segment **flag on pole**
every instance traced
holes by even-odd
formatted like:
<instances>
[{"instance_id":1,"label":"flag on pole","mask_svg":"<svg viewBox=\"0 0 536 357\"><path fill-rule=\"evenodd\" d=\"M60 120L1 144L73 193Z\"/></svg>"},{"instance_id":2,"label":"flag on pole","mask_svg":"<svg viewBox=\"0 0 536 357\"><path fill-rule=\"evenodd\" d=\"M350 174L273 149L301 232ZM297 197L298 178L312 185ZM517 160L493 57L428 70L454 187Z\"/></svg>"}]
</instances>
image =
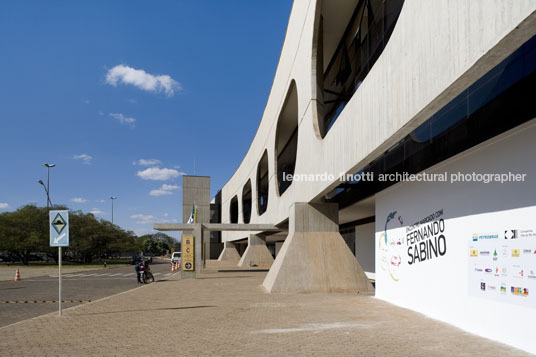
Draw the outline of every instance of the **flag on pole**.
<instances>
[{"instance_id":1,"label":"flag on pole","mask_svg":"<svg viewBox=\"0 0 536 357\"><path fill-rule=\"evenodd\" d=\"M191 214L187 222L187 224L197 223L197 209L194 203L192 209Z\"/></svg>"}]
</instances>

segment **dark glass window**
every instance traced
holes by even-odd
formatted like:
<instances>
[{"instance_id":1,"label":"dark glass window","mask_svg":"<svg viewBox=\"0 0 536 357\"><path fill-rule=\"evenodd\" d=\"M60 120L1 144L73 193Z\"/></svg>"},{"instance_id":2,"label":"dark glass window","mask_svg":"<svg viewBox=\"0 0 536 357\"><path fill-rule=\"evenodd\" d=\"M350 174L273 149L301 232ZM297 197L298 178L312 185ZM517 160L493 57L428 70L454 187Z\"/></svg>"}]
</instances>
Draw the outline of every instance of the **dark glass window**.
<instances>
[{"instance_id":1,"label":"dark glass window","mask_svg":"<svg viewBox=\"0 0 536 357\"><path fill-rule=\"evenodd\" d=\"M251 215L252 199L251 180L248 180L246 184L244 186L242 193L242 202L243 220L246 224L250 222Z\"/></svg>"},{"instance_id":2,"label":"dark glass window","mask_svg":"<svg viewBox=\"0 0 536 357\"><path fill-rule=\"evenodd\" d=\"M384 49L391 35L403 5L404 0L358 0L356 4L349 22L341 37L335 51L326 66L322 76L318 76L319 86L322 90L323 104L322 111L319 115L321 136L324 137L338 117L346 105L365 78ZM334 41L330 33L335 29L330 29L323 17L320 22L320 32L316 48L323 51L331 46L323 41ZM317 55L319 62L317 66L324 68L324 55ZM339 6L336 1L324 1L324 6Z\"/></svg>"},{"instance_id":3,"label":"dark glass window","mask_svg":"<svg viewBox=\"0 0 536 357\"><path fill-rule=\"evenodd\" d=\"M238 208L238 200L237 196L235 196L231 199L230 206L230 223L238 223L238 215L239 217Z\"/></svg>"},{"instance_id":4,"label":"dark glass window","mask_svg":"<svg viewBox=\"0 0 536 357\"><path fill-rule=\"evenodd\" d=\"M292 183L292 175L294 174L297 154L298 134L298 100L295 82L293 81L291 85L277 123L275 148L277 168L277 186L279 195L282 195Z\"/></svg>"},{"instance_id":5,"label":"dark glass window","mask_svg":"<svg viewBox=\"0 0 536 357\"><path fill-rule=\"evenodd\" d=\"M268 203L269 178L268 173L268 157L266 149L258 165L257 172L257 202L258 212L260 216L266 211Z\"/></svg>"}]
</instances>

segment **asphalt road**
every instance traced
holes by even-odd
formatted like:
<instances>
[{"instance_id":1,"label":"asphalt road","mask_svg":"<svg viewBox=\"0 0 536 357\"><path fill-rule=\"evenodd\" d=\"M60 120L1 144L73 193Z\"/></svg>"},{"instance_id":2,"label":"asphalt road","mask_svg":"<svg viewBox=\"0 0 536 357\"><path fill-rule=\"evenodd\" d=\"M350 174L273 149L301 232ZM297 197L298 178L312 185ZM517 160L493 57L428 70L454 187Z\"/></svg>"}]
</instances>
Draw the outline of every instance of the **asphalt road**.
<instances>
[{"instance_id":1,"label":"asphalt road","mask_svg":"<svg viewBox=\"0 0 536 357\"><path fill-rule=\"evenodd\" d=\"M0 327L6 326L30 318L53 312L58 310L58 277L43 277L26 279L18 282L10 281L0 281ZM95 270L83 273L62 274L62 301L83 301L81 302L66 302L62 304L63 309L99 299L138 287L133 265L125 267ZM155 277L155 282L164 280L171 276L169 261L155 259L151 267L151 271ZM56 301L55 303L45 301Z\"/></svg>"}]
</instances>

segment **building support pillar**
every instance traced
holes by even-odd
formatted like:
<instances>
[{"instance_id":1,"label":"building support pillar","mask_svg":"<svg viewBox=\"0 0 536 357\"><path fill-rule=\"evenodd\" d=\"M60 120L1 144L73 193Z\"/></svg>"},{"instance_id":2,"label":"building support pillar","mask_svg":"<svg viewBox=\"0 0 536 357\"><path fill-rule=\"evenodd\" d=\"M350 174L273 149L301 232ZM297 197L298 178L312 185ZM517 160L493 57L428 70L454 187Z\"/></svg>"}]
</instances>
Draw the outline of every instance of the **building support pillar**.
<instances>
[{"instance_id":1,"label":"building support pillar","mask_svg":"<svg viewBox=\"0 0 536 357\"><path fill-rule=\"evenodd\" d=\"M248 246L245 251L238 264L239 267L270 267L274 261L272 255L268 249L265 240L260 236L255 234L251 234L248 238Z\"/></svg>"},{"instance_id":2,"label":"building support pillar","mask_svg":"<svg viewBox=\"0 0 536 357\"><path fill-rule=\"evenodd\" d=\"M296 292L301 293L313 293L320 292L373 294L374 289L366 275L340 234L338 226L338 204L325 204L295 203L290 207L289 224L289 233L263 283L264 288L269 292L276 293Z\"/></svg>"},{"instance_id":3,"label":"building support pillar","mask_svg":"<svg viewBox=\"0 0 536 357\"><path fill-rule=\"evenodd\" d=\"M240 256L236 248L235 244L231 242L225 241L224 244L224 248L220 255L217 261L234 262L238 263L240 260Z\"/></svg>"}]
</instances>

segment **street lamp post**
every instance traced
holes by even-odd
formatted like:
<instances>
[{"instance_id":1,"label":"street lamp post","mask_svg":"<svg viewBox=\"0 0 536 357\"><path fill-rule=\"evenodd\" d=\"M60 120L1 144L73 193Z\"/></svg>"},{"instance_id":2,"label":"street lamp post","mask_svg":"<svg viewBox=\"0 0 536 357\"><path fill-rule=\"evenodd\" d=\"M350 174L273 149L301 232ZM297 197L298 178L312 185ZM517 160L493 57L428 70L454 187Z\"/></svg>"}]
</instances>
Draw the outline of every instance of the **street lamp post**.
<instances>
[{"instance_id":1,"label":"street lamp post","mask_svg":"<svg viewBox=\"0 0 536 357\"><path fill-rule=\"evenodd\" d=\"M52 168L56 166L55 164L44 163L42 166L47 167L47 185L45 188L45 190L47 194L47 208L52 206L50 199L50 192L49 188L50 178L50 168ZM43 182L40 179L38 182L44 186Z\"/></svg>"},{"instance_id":2,"label":"street lamp post","mask_svg":"<svg viewBox=\"0 0 536 357\"><path fill-rule=\"evenodd\" d=\"M117 197L111 196L110 197L110 198L112 202L112 224L114 224L114 200L118 198Z\"/></svg>"}]
</instances>

